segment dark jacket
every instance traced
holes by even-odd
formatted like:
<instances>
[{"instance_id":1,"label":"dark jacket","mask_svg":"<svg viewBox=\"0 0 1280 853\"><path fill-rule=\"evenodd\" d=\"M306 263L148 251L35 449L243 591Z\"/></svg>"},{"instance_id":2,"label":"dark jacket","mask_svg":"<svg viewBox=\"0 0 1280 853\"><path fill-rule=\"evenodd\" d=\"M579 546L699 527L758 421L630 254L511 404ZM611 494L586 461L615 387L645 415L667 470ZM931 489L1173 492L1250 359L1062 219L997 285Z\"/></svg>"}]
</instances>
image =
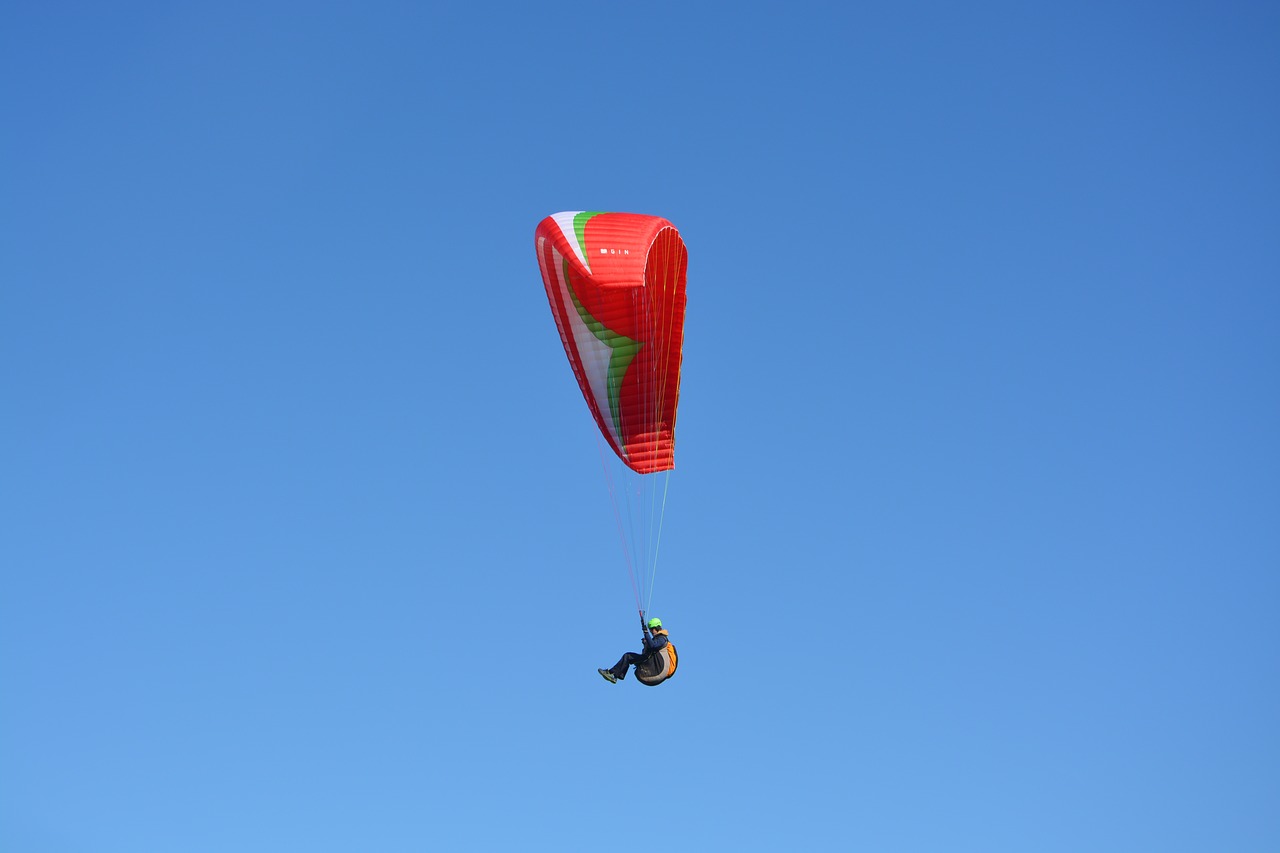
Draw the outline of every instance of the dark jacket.
<instances>
[{"instance_id":1,"label":"dark jacket","mask_svg":"<svg viewBox=\"0 0 1280 853\"><path fill-rule=\"evenodd\" d=\"M647 655L660 651L668 645L669 641L668 632L662 628L658 628L652 631L646 628L643 639L644 649Z\"/></svg>"}]
</instances>

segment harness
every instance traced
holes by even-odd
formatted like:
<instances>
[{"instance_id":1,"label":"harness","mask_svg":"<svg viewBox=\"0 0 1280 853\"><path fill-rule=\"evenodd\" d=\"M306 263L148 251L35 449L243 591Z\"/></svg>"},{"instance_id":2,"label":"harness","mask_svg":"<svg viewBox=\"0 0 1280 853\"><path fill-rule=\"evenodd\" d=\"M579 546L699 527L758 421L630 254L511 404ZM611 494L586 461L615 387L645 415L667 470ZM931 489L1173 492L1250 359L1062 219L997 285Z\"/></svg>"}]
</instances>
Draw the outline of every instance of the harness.
<instances>
[{"instance_id":1,"label":"harness","mask_svg":"<svg viewBox=\"0 0 1280 853\"><path fill-rule=\"evenodd\" d=\"M650 686L656 686L672 676L676 671L678 663L678 657L674 645L668 641L667 645L655 654L651 655L635 667L635 676L643 684ZM661 631L662 635L666 636L666 631Z\"/></svg>"}]
</instances>

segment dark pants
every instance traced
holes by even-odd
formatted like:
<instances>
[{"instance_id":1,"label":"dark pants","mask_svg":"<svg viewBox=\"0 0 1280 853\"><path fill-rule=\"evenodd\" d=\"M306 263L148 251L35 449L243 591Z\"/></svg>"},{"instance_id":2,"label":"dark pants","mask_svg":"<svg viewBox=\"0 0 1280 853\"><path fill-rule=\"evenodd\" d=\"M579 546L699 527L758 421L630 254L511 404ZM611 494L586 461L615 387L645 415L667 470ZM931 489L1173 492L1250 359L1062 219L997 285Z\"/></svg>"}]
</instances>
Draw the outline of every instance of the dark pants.
<instances>
[{"instance_id":1,"label":"dark pants","mask_svg":"<svg viewBox=\"0 0 1280 853\"><path fill-rule=\"evenodd\" d=\"M609 671L620 680L625 679L630 666L638 664L645 660L648 655L644 653L625 652L620 659Z\"/></svg>"}]
</instances>

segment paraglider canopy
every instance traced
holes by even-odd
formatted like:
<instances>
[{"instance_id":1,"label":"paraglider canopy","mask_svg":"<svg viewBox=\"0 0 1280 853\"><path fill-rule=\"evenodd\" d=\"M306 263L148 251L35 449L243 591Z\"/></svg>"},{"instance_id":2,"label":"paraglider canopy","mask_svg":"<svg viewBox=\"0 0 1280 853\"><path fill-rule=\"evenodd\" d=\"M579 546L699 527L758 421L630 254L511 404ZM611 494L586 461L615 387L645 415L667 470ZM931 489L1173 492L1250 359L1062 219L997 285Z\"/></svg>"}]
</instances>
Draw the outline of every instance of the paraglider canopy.
<instances>
[{"instance_id":1,"label":"paraglider canopy","mask_svg":"<svg viewBox=\"0 0 1280 853\"><path fill-rule=\"evenodd\" d=\"M567 355L588 406L606 443L629 468L642 475L674 468L674 430L679 393L685 307L687 251L677 229L665 218L635 214L575 211L553 214L540 222L535 233L537 255L546 292Z\"/></svg>"}]
</instances>

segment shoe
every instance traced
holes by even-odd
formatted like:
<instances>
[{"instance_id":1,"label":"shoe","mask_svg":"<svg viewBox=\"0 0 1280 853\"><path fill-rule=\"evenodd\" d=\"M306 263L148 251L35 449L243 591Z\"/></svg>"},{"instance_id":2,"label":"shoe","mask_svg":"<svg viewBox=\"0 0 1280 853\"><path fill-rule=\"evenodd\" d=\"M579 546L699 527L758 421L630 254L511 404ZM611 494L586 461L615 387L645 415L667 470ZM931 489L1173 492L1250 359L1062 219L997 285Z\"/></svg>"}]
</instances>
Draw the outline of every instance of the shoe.
<instances>
[{"instance_id":1,"label":"shoe","mask_svg":"<svg viewBox=\"0 0 1280 853\"><path fill-rule=\"evenodd\" d=\"M610 670L601 668L597 670L602 676L604 678L611 683L616 683L617 679Z\"/></svg>"}]
</instances>

